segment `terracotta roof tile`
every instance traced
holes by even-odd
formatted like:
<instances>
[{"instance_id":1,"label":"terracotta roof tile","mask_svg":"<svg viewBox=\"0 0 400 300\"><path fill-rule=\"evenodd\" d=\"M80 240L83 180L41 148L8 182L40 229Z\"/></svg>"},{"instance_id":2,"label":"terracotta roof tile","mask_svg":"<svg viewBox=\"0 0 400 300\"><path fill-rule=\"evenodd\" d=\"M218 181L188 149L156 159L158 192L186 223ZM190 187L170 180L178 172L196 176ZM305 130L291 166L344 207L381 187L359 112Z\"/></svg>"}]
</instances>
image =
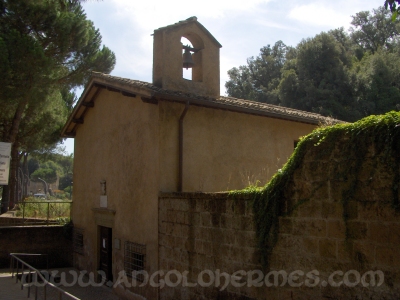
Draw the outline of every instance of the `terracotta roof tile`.
<instances>
[{"instance_id":1,"label":"terracotta roof tile","mask_svg":"<svg viewBox=\"0 0 400 300\"><path fill-rule=\"evenodd\" d=\"M155 31L162 30L175 27L181 26L188 23L192 22L197 21L197 17L195 16L193 16L185 20L182 20L176 23L161 27L157 29L155 29Z\"/></svg>"},{"instance_id":2,"label":"terracotta roof tile","mask_svg":"<svg viewBox=\"0 0 400 300\"><path fill-rule=\"evenodd\" d=\"M201 23L197 21L197 17L193 16L189 18L167 26L161 27L157 29L153 30L155 31L153 32L166 30L182 26L192 22L197 24L211 39L212 40L221 48L222 46L215 38Z\"/></svg>"},{"instance_id":3,"label":"terracotta roof tile","mask_svg":"<svg viewBox=\"0 0 400 300\"><path fill-rule=\"evenodd\" d=\"M167 98L168 96L195 100L199 100L195 103L207 106L212 106L212 104L218 104L226 109L233 108L240 108L247 109L247 113L260 112L269 113L271 117L275 117L285 119L299 119L299 121L307 122L316 124L321 123L335 124L336 123L342 123L342 121L327 117L318 114L280 106L265 103L247 100L223 96L216 98L187 93L183 92L164 89L157 87L150 83L141 81L118 77L106 74L96 72L92 72L92 79L98 78L109 83L117 83L121 85L125 85L128 89L129 87L144 88L152 92L154 96Z\"/></svg>"}]
</instances>

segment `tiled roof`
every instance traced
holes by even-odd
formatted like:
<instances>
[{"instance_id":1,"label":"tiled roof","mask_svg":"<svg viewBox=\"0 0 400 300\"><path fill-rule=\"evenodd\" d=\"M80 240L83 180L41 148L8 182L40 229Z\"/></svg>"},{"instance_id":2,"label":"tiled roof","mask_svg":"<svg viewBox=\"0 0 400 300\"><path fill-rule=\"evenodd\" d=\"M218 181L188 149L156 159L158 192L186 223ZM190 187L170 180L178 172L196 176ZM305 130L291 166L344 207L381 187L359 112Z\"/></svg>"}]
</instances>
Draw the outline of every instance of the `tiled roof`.
<instances>
[{"instance_id":1,"label":"tiled roof","mask_svg":"<svg viewBox=\"0 0 400 300\"><path fill-rule=\"evenodd\" d=\"M143 88L149 90L156 97L165 97L163 98L173 97L183 99L195 100L197 105L210 106L218 106L218 108L231 110L244 109L246 113L260 114L261 113L269 115L272 117L280 118L315 124L322 123L341 123L341 121L318 114L280 106L236 98L223 96L216 98L187 93L183 92L164 89L157 87L150 83L141 81L118 77L106 74L96 72L92 72L92 78L94 79L98 78L106 82L111 84L113 83L126 86L128 88Z\"/></svg>"},{"instance_id":2,"label":"tiled roof","mask_svg":"<svg viewBox=\"0 0 400 300\"><path fill-rule=\"evenodd\" d=\"M159 31L180 27L189 23L195 23L221 48L222 46L215 38L202 24L197 21L197 17L194 16L187 19L167 26L161 27L153 31Z\"/></svg>"},{"instance_id":3,"label":"tiled roof","mask_svg":"<svg viewBox=\"0 0 400 300\"><path fill-rule=\"evenodd\" d=\"M176 23L161 27L157 29L155 29L155 31L167 29L175 27L179 27L183 25L187 24L191 22L197 22L197 17L195 16L193 16L185 20L182 20Z\"/></svg>"}]
</instances>

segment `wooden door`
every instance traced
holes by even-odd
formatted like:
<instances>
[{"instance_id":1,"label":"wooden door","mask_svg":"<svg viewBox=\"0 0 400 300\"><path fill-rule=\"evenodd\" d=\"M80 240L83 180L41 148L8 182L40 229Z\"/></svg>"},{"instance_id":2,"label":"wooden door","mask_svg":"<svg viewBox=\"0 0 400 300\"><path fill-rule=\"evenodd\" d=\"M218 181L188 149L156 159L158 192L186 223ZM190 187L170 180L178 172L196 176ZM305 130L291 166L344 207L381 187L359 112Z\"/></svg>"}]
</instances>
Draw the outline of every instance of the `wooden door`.
<instances>
[{"instance_id":1,"label":"wooden door","mask_svg":"<svg viewBox=\"0 0 400 300\"><path fill-rule=\"evenodd\" d=\"M100 260L100 265L99 269L105 273L107 281L112 281L112 229L107 227L100 226Z\"/></svg>"}]
</instances>

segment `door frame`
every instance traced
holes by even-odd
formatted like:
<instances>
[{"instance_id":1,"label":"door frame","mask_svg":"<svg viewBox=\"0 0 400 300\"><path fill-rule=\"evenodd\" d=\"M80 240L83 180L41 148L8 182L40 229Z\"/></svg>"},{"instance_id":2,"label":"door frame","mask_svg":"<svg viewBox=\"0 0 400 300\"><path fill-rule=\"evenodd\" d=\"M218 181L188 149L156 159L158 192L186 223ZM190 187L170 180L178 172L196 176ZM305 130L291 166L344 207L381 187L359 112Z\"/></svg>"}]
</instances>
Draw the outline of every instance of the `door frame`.
<instances>
[{"instance_id":1,"label":"door frame","mask_svg":"<svg viewBox=\"0 0 400 300\"><path fill-rule=\"evenodd\" d=\"M101 267L102 261L103 237L102 232L104 230L108 231L107 236L108 234L108 241L106 241L107 257L107 263L106 282L111 281L113 281L113 274L112 270L113 266L112 232L112 227L102 226L103 225L98 225L98 235L97 246L98 250L97 253L98 259L97 266L98 266L97 270L102 270L102 265ZM101 274L97 274L99 275L100 282L102 279Z\"/></svg>"}]
</instances>

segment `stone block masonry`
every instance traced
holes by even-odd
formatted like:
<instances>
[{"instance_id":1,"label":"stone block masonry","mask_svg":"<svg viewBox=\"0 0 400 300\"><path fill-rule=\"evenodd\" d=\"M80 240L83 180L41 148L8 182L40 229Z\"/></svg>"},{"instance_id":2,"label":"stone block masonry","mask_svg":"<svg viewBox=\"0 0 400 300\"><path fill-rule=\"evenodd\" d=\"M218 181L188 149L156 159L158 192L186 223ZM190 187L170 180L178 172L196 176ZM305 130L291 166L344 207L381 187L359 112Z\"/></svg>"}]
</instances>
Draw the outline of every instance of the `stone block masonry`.
<instances>
[{"instance_id":1,"label":"stone block masonry","mask_svg":"<svg viewBox=\"0 0 400 300\"><path fill-rule=\"evenodd\" d=\"M167 285L160 290L160 299L400 299L400 211L398 203L400 197L398 152L381 151L383 145L368 144L368 153L360 158L356 148L347 145L349 139L345 136L338 140L317 144L313 142L306 148L301 163L285 179L286 184L281 199L269 201L280 201L279 224L276 237L271 233L270 238L277 237L272 251L268 259L269 269L264 270L260 261L266 249L258 249L254 220L253 201L248 194L236 195L234 200L228 193L160 193L159 198L159 267L167 273L176 270L181 273L187 271L187 280L192 286L181 284Z\"/></svg>"},{"instance_id":2,"label":"stone block masonry","mask_svg":"<svg viewBox=\"0 0 400 300\"><path fill-rule=\"evenodd\" d=\"M244 286L236 287L230 284L221 291L225 280L222 276L218 287L215 282L207 287L197 285L192 287L179 285L175 287L166 286L160 289L160 299L308 299L312 298L319 299L343 299L357 295L370 299L397 299L400 295L400 259L397 252L400 247L400 218L389 202L371 202L357 201L352 204L353 218L344 222L342 204L326 199L312 199L290 214L280 218L278 241L270 258L270 270L263 270L256 245L256 237L253 219L252 200L247 196L232 200L227 193L162 193L159 197L159 267L166 272L176 270L182 273L187 270L188 283L198 283L199 274L205 270L210 270L215 275L225 273L232 275L241 270L246 272L240 281ZM249 273L258 269L265 275L272 271L285 271L288 275L296 269L305 273L294 281L301 286L292 286L287 282L282 286L266 286L265 281L259 287L249 284L248 277L257 278L255 274ZM346 272L350 271L348 279L354 284L357 280L357 275L351 274L353 269L362 276L365 272L381 270L384 274L384 283L379 287L374 286L364 287L361 282L354 287L345 286L333 287L328 283L329 276L337 271L344 272L335 274L334 282L341 282ZM305 286L306 274L317 269L319 281L316 287ZM204 281L211 280L207 274L203 274ZM280 276L278 285L283 284Z\"/></svg>"},{"instance_id":3,"label":"stone block masonry","mask_svg":"<svg viewBox=\"0 0 400 300\"><path fill-rule=\"evenodd\" d=\"M204 270L214 271L219 269L230 274L242 269L251 270L259 268L257 254L252 210L250 201L245 200L235 201L229 198L227 193L174 193L170 194L161 194L159 202L159 262L161 270L177 270L181 272L188 271L188 283L196 283L200 273ZM224 293L228 299L242 298L243 296L239 290L225 291L221 293L218 288L208 288L198 287L163 287L160 294L162 299L194 299L202 295L211 299L216 299L220 295Z\"/></svg>"}]
</instances>

